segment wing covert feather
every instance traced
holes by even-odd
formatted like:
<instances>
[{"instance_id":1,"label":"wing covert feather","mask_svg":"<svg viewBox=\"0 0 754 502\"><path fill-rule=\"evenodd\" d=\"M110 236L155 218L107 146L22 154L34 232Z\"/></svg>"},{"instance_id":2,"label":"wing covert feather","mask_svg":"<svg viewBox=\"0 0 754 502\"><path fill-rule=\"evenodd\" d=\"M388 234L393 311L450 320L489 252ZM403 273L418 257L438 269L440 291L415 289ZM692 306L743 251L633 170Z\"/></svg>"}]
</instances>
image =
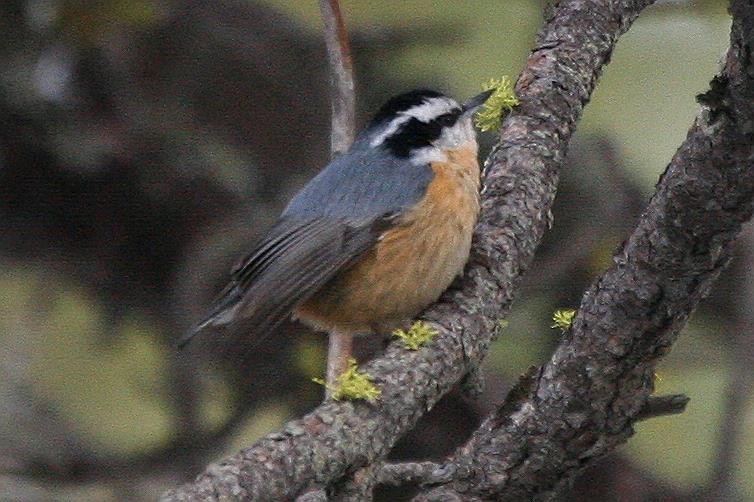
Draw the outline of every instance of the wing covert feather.
<instances>
[{"instance_id":1,"label":"wing covert feather","mask_svg":"<svg viewBox=\"0 0 754 502\"><path fill-rule=\"evenodd\" d=\"M338 271L350 265L375 244L382 232L390 226L392 215L385 215L379 218L361 223L345 222L328 218L317 218L306 220L295 220L283 219L275 225L267 236L249 256L233 268L231 281L216 302L210 314L191 331L182 338L178 345L184 345L196 334L206 329L224 329L233 335L262 336L280 324L296 306L305 301L332 278Z\"/></svg>"}]
</instances>

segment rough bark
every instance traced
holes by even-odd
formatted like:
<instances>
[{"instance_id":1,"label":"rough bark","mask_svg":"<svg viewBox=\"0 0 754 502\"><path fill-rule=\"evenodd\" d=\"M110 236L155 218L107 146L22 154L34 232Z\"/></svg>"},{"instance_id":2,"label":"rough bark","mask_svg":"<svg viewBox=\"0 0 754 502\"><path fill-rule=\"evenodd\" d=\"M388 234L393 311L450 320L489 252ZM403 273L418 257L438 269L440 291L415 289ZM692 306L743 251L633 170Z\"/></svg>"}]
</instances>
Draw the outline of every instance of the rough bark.
<instances>
[{"instance_id":1,"label":"rough bark","mask_svg":"<svg viewBox=\"0 0 754 502\"><path fill-rule=\"evenodd\" d=\"M585 294L572 327L548 363L528 374L504 403L443 468L459 473L453 482L420 495L419 500L466 500L478 498L502 500L549 500L585 466L621 444L633 433L632 424L642 416L653 388L655 362L667 352L694 309L728 261L729 250L743 223L751 217L754 191L754 45L754 4L749 0L734 0L731 4L733 19L731 42L722 73L713 80L710 91L699 98L703 108L657 186L657 190L633 234L615 256L613 265Z\"/></svg>"},{"instance_id":2,"label":"rough bark","mask_svg":"<svg viewBox=\"0 0 754 502\"><path fill-rule=\"evenodd\" d=\"M551 220L550 212L561 165L569 139L619 36L651 0L608 2L596 0L565 0L550 10L515 88L522 105L504 122L500 141L486 162L482 210L469 265L459 288L449 292L423 315L440 331L431 344L419 351L408 351L393 343L384 355L364 367L383 393L375 405L361 402L327 402L299 420L288 423L281 432L271 434L247 449L210 467L193 482L167 493L163 500L218 500L226 497L265 500L289 499L313 488L331 485L363 466L384 457L396 441L459 380L482 360L494 335L497 320L504 316L512 300L520 277L532 260L534 251Z\"/></svg>"}]
</instances>

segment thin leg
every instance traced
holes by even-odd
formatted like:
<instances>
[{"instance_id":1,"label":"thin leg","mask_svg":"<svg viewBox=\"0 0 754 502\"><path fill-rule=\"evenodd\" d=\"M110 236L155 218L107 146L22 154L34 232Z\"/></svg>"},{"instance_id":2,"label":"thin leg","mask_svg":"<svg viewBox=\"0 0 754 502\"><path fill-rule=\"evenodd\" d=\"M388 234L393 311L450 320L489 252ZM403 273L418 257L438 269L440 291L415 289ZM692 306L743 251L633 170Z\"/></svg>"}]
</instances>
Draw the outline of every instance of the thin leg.
<instances>
[{"instance_id":1,"label":"thin leg","mask_svg":"<svg viewBox=\"0 0 754 502\"><path fill-rule=\"evenodd\" d=\"M333 332L329 334L329 341L327 365L327 381L328 385L325 396L329 398L331 393L329 387L335 384L336 379L347 369L348 361L352 354L353 334L348 334Z\"/></svg>"}]
</instances>

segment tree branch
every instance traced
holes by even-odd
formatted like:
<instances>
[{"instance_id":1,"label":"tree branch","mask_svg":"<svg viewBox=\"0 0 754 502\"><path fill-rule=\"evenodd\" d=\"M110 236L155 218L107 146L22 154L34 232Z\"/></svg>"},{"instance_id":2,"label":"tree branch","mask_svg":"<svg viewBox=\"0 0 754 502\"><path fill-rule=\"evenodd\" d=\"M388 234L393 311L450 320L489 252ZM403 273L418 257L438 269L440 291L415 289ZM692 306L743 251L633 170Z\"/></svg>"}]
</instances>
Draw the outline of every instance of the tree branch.
<instances>
[{"instance_id":1,"label":"tree branch","mask_svg":"<svg viewBox=\"0 0 754 502\"><path fill-rule=\"evenodd\" d=\"M683 413L685 410L690 398L680 393L675 395L657 396L650 396L643 407L635 417L636 422L657 417Z\"/></svg>"},{"instance_id":2,"label":"tree branch","mask_svg":"<svg viewBox=\"0 0 754 502\"><path fill-rule=\"evenodd\" d=\"M593 0L562 0L550 12L515 88L522 105L503 124L501 139L486 162L481 216L475 234L471 259L459 289L449 292L422 316L436 327L440 335L420 351L407 351L394 342L382 356L364 367L383 392L379 402L373 405L359 402L326 402L304 417L287 424L281 432L269 435L250 448L207 468L194 482L167 493L163 500L216 500L225 496L261 500L291 498L311 488L329 485L357 469L385 456L396 441L468 371L482 360L493 337L495 322L507 312L522 274L530 263L535 250L551 220L550 211L560 168L570 137L619 36L651 0L631 0L618 3Z\"/></svg>"},{"instance_id":3,"label":"tree branch","mask_svg":"<svg viewBox=\"0 0 754 502\"><path fill-rule=\"evenodd\" d=\"M378 474L378 479L380 484L394 485L396 486L404 484L417 482L424 483L433 483L446 482L452 479L452 473L444 469L442 464L431 462L404 462L406 463L388 464L383 465Z\"/></svg>"},{"instance_id":4,"label":"tree branch","mask_svg":"<svg viewBox=\"0 0 754 502\"><path fill-rule=\"evenodd\" d=\"M332 124L331 139L331 152L336 156L346 152L353 141L355 128L355 87L349 38L341 12L338 0L320 0L319 4L324 26L324 34L330 69L331 85Z\"/></svg>"},{"instance_id":5,"label":"tree branch","mask_svg":"<svg viewBox=\"0 0 754 502\"><path fill-rule=\"evenodd\" d=\"M339 0L320 0L319 4L324 26L325 39L330 69L331 89L331 152L333 158L346 152L353 141L355 128L355 89L351 56L348 35L340 9ZM337 377L345 372L352 354L353 336L348 333L330 332L328 340L328 349L326 379L326 397L330 396L330 388L335 384Z\"/></svg>"},{"instance_id":6,"label":"tree branch","mask_svg":"<svg viewBox=\"0 0 754 502\"><path fill-rule=\"evenodd\" d=\"M506 500L548 500L588 464L623 443L633 432L632 424L644 414L653 388L655 362L667 352L691 313L727 263L730 248L743 223L751 217L754 192L754 55L754 6L744 0L731 1L733 20L731 43L722 73L712 81L711 91L699 97L704 106L685 140L663 175L656 192L632 236L614 258L614 264L585 294L572 328L545 367L531 373L449 462L464 477L420 496L420 501L478 497Z\"/></svg>"}]
</instances>

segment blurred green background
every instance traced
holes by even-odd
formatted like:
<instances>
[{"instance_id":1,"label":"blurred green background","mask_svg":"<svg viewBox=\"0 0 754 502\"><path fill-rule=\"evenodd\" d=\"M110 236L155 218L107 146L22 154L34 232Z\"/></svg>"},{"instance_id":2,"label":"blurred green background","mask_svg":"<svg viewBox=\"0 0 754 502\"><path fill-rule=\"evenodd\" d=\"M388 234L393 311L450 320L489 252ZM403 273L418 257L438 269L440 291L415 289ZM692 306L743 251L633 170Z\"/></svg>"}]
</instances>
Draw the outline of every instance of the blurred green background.
<instances>
[{"instance_id":1,"label":"blurred green background","mask_svg":"<svg viewBox=\"0 0 754 502\"><path fill-rule=\"evenodd\" d=\"M327 161L329 117L326 65L316 1L4 0L0 10L0 286L0 500L146 500L199 472L207 462L233 452L319 403L322 389L310 381L324 372L324 338L290 322L261 346L229 346L211 340L177 353L171 344L214 297L231 265L271 223L289 197ZM396 449L395 458L440 458L460 443L528 366L543 362L559 339L549 319L556 308L577 306L584 288L609 264L612 252L626 238L697 111L695 95L705 91L726 48L730 21L723 1L667 1L647 10L620 42L574 137L554 212L555 221L523 286L509 323L486 362L488 389L477 404L451 394ZM580 479L567 500L754 500L754 403L751 395L754 312L752 234L748 229L729 269L656 372L658 393L687 393L692 399L686 414L641 423L629 444ZM516 76L541 25L544 2L536 0L392 1L342 0L346 19L352 33L361 124L386 97L415 86L436 87L464 99L491 77ZM359 341L362 360L380 350L373 341ZM384 490L379 497L397 501L399 494ZM495 139L484 135L482 156Z\"/></svg>"}]
</instances>

